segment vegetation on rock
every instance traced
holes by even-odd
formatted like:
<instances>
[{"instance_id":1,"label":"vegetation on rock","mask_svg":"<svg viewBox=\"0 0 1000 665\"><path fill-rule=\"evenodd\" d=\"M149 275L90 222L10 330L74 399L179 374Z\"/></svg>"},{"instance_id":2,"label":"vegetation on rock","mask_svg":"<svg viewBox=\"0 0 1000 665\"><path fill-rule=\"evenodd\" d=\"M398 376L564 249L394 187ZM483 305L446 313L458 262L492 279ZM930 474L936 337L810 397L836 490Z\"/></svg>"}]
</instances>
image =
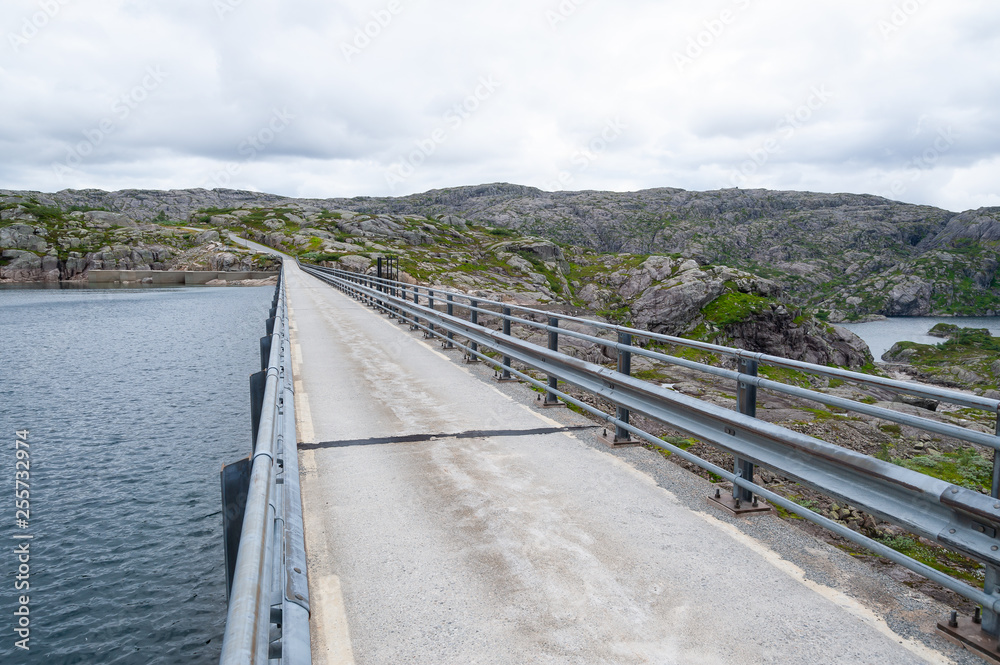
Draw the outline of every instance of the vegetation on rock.
<instances>
[{"instance_id":1,"label":"vegetation on rock","mask_svg":"<svg viewBox=\"0 0 1000 665\"><path fill-rule=\"evenodd\" d=\"M991 336L988 329L963 328L952 324L938 324L929 332L933 335L946 338L942 343L931 345L905 341L896 343L881 357L884 361L901 364L900 368L915 378L951 387L971 388L980 394L986 393L1000 399L997 387L1000 382L1000 338Z\"/></svg>"}]
</instances>

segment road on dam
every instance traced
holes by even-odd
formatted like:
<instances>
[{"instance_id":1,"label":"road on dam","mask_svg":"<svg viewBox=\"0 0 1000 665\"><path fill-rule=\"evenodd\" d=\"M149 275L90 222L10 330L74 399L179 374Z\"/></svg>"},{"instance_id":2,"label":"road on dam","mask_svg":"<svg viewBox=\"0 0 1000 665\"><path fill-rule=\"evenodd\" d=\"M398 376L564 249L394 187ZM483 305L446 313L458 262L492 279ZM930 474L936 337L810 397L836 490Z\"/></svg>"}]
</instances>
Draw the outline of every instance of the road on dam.
<instances>
[{"instance_id":1,"label":"road on dam","mask_svg":"<svg viewBox=\"0 0 1000 665\"><path fill-rule=\"evenodd\" d=\"M955 662L923 641L898 634L866 605L806 577L800 569L708 508L692 510L650 476L614 454L584 443L594 425L563 409L560 416L533 408L526 387L494 385L483 367L469 368L454 360L462 352L449 351L369 309L285 261L291 319L301 473L312 609L313 663L377 664L576 663L584 664L855 663L901 664Z\"/></svg>"}]
</instances>

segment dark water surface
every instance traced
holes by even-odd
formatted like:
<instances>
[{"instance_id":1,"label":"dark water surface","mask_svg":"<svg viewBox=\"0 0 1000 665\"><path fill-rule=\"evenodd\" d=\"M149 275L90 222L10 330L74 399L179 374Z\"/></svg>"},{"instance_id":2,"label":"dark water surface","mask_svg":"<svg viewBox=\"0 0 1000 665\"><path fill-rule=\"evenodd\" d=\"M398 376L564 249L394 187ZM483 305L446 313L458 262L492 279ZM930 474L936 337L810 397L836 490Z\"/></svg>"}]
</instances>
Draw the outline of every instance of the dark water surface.
<instances>
[{"instance_id":1,"label":"dark water surface","mask_svg":"<svg viewBox=\"0 0 1000 665\"><path fill-rule=\"evenodd\" d=\"M0 290L0 663L174 664L218 662L225 619L225 586L221 540L219 473L221 465L247 455L250 449L248 375L259 368L258 338L262 336L273 287L234 288L179 288L35 290ZM17 606L16 575L15 534L30 534L30 652L15 648L14 611ZM15 429L30 429L30 521L27 530L15 527Z\"/></svg>"}]
</instances>

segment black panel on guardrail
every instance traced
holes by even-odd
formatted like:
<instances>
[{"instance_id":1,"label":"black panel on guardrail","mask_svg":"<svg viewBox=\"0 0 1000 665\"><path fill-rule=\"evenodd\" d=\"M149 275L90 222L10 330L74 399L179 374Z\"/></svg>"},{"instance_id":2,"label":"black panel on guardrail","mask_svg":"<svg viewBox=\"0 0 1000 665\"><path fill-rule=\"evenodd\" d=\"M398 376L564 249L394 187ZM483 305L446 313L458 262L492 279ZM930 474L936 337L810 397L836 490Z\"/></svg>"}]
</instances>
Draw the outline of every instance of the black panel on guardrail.
<instances>
[{"instance_id":1,"label":"black panel on guardrail","mask_svg":"<svg viewBox=\"0 0 1000 665\"><path fill-rule=\"evenodd\" d=\"M243 524L243 518L247 500L252 463L250 458L246 458L224 466L220 474L222 490L224 545L227 589L227 601L230 596Z\"/></svg>"},{"instance_id":2,"label":"black panel on guardrail","mask_svg":"<svg viewBox=\"0 0 1000 665\"><path fill-rule=\"evenodd\" d=\"M261 371L250 375L251 424L252 430L252 442L253 450L256 450L257 436L262 411L266 381L266 371Z\"/></svg>"},{"instance_id":3,"label":"black panel on guardrail","mask_svg":"<svg viewBox=\"0 0 1000 665\"><path fill-rule=\"evenodd\" d=\"M269 359L270 355L273 331L273 319L270 319L268 325L268 335L264 337L260 338L260 346L261 368L262 371L267 369Z\"/></svg>"}]
</instances>

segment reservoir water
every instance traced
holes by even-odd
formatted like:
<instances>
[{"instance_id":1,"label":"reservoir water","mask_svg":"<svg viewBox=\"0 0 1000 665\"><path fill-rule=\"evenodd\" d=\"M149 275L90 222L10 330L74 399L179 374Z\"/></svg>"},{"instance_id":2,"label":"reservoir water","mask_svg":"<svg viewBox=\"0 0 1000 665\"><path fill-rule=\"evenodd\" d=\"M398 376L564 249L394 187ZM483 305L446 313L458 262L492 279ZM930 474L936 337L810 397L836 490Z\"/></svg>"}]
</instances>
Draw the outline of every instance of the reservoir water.
<instances>
[{"instance_id":1,"label":"reservoir water","mask_svg":"<svg viewBox=\"0 0 1000 665\"><path fill-rule=\"evenodd\" d=\"M970 328L988 328L993 336L1000 336L1000 317L895 317L882 321L848 324L838 324L859 336L868 344L876 361L880 361L883 354L891 348L894 343L901 341L908 341L926 344L937 344L943 342L942 338L928 335L927 332L938 323L947 323Z\"/></svg>"},{"instance_id":2,"label":"reservoir water","mask_svg":"<svg viewBox=\"0 0 1000 665\"><path fill-rule=\"evenodd\" d=\"M0 663L169 665L218 662L226 610L221 528L219 468L250 453L248 374L259 369L258 339L262 336L273 287L227 288L0 290L0 497ZM26 529L15 524L15 430L30 430L30 519ZM30 596L30 652L15 647L14 619L20 593ZM30 535L29 592L15 590L18 567L15 535Z\"/></svg>"}]
</instances>

